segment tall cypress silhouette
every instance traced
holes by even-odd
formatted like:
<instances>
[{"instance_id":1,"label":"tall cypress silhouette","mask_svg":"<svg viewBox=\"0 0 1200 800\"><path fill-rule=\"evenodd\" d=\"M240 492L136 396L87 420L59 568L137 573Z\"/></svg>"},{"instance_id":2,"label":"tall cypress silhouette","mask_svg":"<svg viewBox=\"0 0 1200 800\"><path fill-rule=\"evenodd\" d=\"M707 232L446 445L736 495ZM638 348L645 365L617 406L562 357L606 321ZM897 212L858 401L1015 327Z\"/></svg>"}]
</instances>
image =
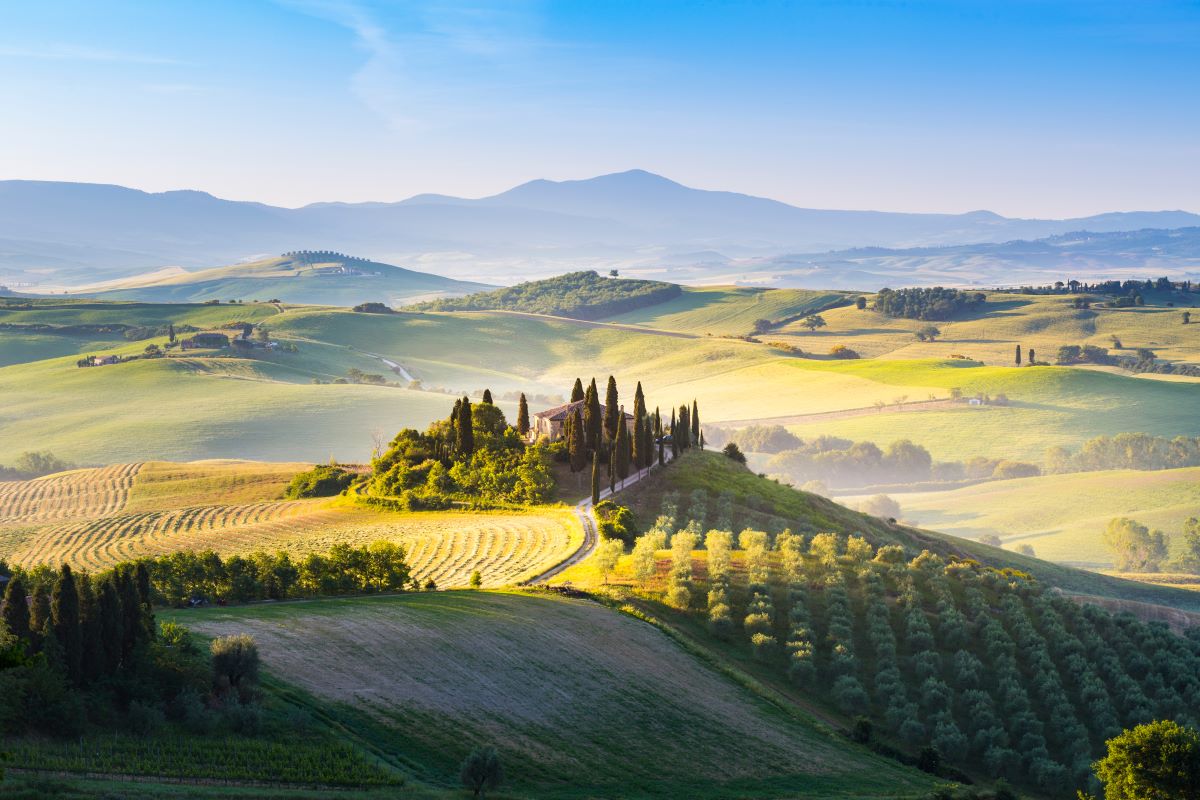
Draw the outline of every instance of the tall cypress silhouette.
<instances>
[{"instance_id":1,"label":"tall cypress silhouette","mask_svg":"<svg viewBox=\"0 0 1200 800\"><path fill-rule=\"evenodd\" d=\"M32 644L29 608L26 601L26 589L19 575L12 577L6 587L4 597L2 618L9 632L27 645Z\"/></svg>"},{"instance_id":2,"label":"tall cypress silhouette","mask_svg":"<svg viewBox=\"0 0 1200 800\"><path fill-rule=\"evenodd\" d=\"M587 447L591 451L599 449L602 444L602 429L603 423L597 386L594 377L585 392L584 415Z\"/></svg>"},{"instance_id":3,"label":"tall cypress silhouette","mask_svg":"<svg viewBox=\"0 0 1200 800\"><path fill-rule=\"evenodd\" d=\"M73 573L68 565L63 565L54 586L51 599L51 629L61 651L61 655L68 679L75 685L80 685L82 677L82 640L80 628L80 615L79 596Z\"/></svg>"},{"instance_id":4,"label":"tall cypress silhouette","mask_svg":"<svg viewBox=\"0 0 1200 800\"><path fill-rule=\"evenodd\" d=\"M517 431L523 437L528 435L530 428L530 423L528 406L525 394L521 393L519 400L518 416L517 421Z\"/></svg>"},{"instance_id":5,"label":"tall cypress silhouette","mask_svg":"<svg viewBox=\"0 0 1200 800\"><path fill-rule=\"evenodd\" d=\"M691 442L697 444L701 444L700 420L698 410L698 404L694 398L692 406L690 419L691 429Z\"/></svg>"},{"instance_id":6,"label":"tall cypress silhouette","mask_svg":"<svg viewBox=\"0 0 1200 800\"><path fill-rule=\"evenodd\" d=\"M615 440L618 432L618 425L621 420L621 412L618 406L618 394L617 385L614 377L610 375L607 384L604 414L604 425L606 437L610 441Z\"/></svg>"},{"instance_id":7,"label":"tall cypress silhouette","mask_svg":"<svg viewBox=\"0 0 1200 800\"><path fill-rule=\"evenodd\" d=\"M591 481L591 500L593 505L599 503L600 487L600 452L597 450L593 452L593 457Z\"/></svg>"},{"instance_id":8,"label":"tall cypress silhouette","mask_svg":"<svg viewBox=\"0 0 1200 800\"><path fill-rule=\"evenodd\" d=\"M584 399L585 394L583 386L580 378L577 378L571 393L570 402L574 403Z\"/></svg>"},{"instance_id":9,"label":"tall cypress silhouette","mask_svg":"<svg viewBox=\"0 0 1200 800\"><path fill-rule=\"evenodd\" d=\"M461 401L457 427L457 448L460 455L470 456L474 451L473 421L471 404L468 397L464 396Z\"/></svg>"}]
</instances>

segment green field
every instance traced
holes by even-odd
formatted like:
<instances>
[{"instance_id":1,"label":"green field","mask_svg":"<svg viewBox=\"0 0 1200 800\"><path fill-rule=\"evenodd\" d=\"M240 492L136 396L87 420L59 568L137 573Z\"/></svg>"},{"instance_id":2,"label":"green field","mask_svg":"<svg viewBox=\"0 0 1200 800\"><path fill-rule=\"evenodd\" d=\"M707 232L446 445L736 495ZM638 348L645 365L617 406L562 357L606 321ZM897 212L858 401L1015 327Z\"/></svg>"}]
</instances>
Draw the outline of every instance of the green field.
<instances>
[{"instance_id":1,"label":"green field","mask_svg":"<svg viewBox=\"0 0 1200 800\"><path fill-rule=\"evenodd\" d=\"M828 325L813 333L796 323L771 336L811 352L825 353L835 344L847 345L865 357L895 359L945 358L956 353L993 365L1012 365L1016 343L1022 344L1026 357L1031 347L1037 352L1039 360L1053 361L1059 346L1091 344L1111 349L1114 355L1131 354L1138 348L1152 348L1160 358L1194 364L1200 363L1200 329L1181 325L1181 309L1162 305L1126 308L1106 308L1074 309L1072 296L1028 295L992 292L983 306L951 321L934 323L942 333L936 342L918 342L914 332L927 323L917 320L897 318L848 306L821 313ZM1112 336L1119 338L1124 350L1113 349Z\"/></svg>"},{"instance_id":2,"label":"green field","mask_svg":"<svg viewBox=\"0 0 1200 800\"><path fill-rule=\"evenodd\" d=\"M1200 468L1154 471L1110 471L1047 476L1005 481L992 481L955 490L892 495L901 505L905 519L915 519L924 527L969 538L996 534L1010 549L1018 544L1030 544L1041 558L1087 568L1112 568L1112 558L1102 540L1103 529L1113 517L1130 516L1147 525L1177 535L1186 519L1200 514ZM847 497L840 500L852 504L857 498Z\"/></svg>"},{"instance_id":3,"label":"green field","mask_svg":"<svg viewBox=\"0 0 1200 800\"><path fill-rule=\"evenodd\" d=\"M608 318L610 322L638 325L650 328L716 336L742 336L752 334L755 321L765 319L777 324L844 301L847 296L839 292L786 289L769 289L734 287L685 287L683 295L663 303Z\"/></svg>"},{"instance_id":4,"label":"green field","mask_svg":"<svg viewBox=\"0 0 1200 800\"><path fill-rule=\"evenodd\" d=\"M272 677L296 686L329 707L346 709L346 721L370 714L372 743L422 781L445 787L456 785L458 763L473 745L492 744L500 751L507 777L507 793L548 798L625 797L681 797L891 798L918 795L930 779L854 746L800 712L770 704L692 656L653 627L598 605L553 597L464 592L179 612L172 616L205 636L247 631L255 636Z\"/></svg>"}]
</instances>

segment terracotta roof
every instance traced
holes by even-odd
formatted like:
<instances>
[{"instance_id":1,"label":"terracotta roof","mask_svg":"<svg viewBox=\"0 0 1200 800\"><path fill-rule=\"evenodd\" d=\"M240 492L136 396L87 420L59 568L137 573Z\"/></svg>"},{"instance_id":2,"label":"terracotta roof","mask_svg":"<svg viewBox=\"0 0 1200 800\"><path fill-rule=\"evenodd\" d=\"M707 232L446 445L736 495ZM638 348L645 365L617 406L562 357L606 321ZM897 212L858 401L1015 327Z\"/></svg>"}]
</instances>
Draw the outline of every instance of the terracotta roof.
<instances>
[{"instance_id":1,"label":"terracotta roof","mask_svg":"<svg viewBox=\"0 0 1200 800\"><path fill-rule=\"evenodd\" d=\"M558 421L564 420L578 408L582 408L586 400L581 400L573 403L568 403L535 413L535 417ZM634 419L631 413L625 412L625 419ZM605 411L605 406L601 403L600 410L602 417Z\"/></svg>"}]
</instances>

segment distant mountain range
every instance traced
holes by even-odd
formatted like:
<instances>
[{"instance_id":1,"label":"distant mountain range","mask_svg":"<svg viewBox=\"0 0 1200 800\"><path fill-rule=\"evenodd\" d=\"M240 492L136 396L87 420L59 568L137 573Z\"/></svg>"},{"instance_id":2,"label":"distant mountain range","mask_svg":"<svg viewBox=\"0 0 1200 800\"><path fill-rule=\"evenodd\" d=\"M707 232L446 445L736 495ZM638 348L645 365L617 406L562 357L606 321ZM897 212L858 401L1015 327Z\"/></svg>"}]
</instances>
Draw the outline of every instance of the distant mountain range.
<instances>
[{"instance_id":1,"label":"distant mountain range","mask_svg":"<svg viewBox=\"0 0 1200 800\"><path fill-rule=\"evenodd\" d=\"M1042 239L1083 231L1105 233L1200 226L1200 215L1177 211L1127 212L1064 220L1012 219L982 210L963 214L924 214L806 209L743 194L693 189L640 169L578 181L533 181L481 200L422 194L396 203L320 203L297 209L223 200L197 190L151 193L110 185L24 181L0 181L0 284L72 285L114 279L169 266L197 269L242 261L299 248L330 249L463 278L500 283L582 267L613 266L650 275L660 270L727 274L730 265L776 263L788 253L817 253L867 247L896 249L989 244ZM884 262L874 262L862 274L871 276ZM940 252L919 257L936 260L946 255Z\"/></svg>"}]
</instances>

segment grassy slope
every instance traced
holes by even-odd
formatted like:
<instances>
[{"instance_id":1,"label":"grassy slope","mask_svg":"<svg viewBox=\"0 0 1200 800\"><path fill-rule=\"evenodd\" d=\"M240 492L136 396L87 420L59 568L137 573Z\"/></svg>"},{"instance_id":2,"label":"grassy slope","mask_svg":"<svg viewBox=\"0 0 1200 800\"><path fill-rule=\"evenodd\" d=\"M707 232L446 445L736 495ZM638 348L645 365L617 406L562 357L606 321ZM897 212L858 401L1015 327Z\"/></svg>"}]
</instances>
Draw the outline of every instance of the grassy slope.
<instances>
[{"instance_id":1,"label":"grassy slope","mask_svg":"<svg viewBox=\"0 0 1200 800\"><path fill-rule=\"evenodd\" d=\"M679 493L681 522L688 519L688 497L695 488L707 491L711 505L721 491L733 492L735 499L734 528L752 527L762 529L789 527L796 532L811 533L831 531L843 534L863 534L877 543L898 543L915 552L926 548L942 554L974 559L995 567L1012 567L1030 573L1043 582L1074 592L1173 606L1188 611L1200 610L1200 594L1128 581L1031 558L949 534L893 525L851 510L832 501L760 477L716 453L690 451L681 463L634 485L621 494L621 502L631 507L643 525L651 524L660 511L663 492L672 491ZM567 572L563 579L572 580L573 573Z\"/></svg>"},{"instance_id":2,"label":"grassy slope","mask_svg":"<svg viewBox=\"0 0 1200 800\"><path fill-rule=\"evenodd\" d=\"M252 298L275 299L296 303L321 303L351 306L369 300L392 303L445 294L462 294L484 288L481 284L460 281L373 262L348 262L352 268L381 274L367 276L319 275L313 269L342 266L342 261L332 261L306 265L281 256L255 262L162 277L156 276L147 279L131 278L113 288L95 293L97 297L116 300L136 300L160 303L199 302L210 299Z\"/></svg>"},{"instance_id":3,"label":"grassy slope","mask_svg":"<svg viewBox=\"0 0 1200 800\"><path fill-rule=\"evenodd\" d=\"M1111 555L1102 541L1102 533L1109 520L1118 516L1132 516L1147 525L1178 534L1185 519L1200 513L1200 468L1148 472L1123 470L1073 474L984 483L951 491L892 495L902 506L904 516L919 520L923 525L947 533L974 538L987 534L999 535L1007 544L1029 543L1042 558L1093 568L1111 567Z\"/></svg>"},{"instance_id":4,"label":"grassy slope","mask_svg":"<svg viewBox=\"0 0 1200 800\"><path fill-rule=\"evenodd\" d=\"M652 328L718 336L729 335L739 336L751 334L755 320L767 319L774 323L788 320L839 301L845 296L836 292L789 289L768 289L733 287L685 287L683 295L670 301L608 318L610 322L641 325Z\"/></svg>"},{"instance_id":5,"label":"grassy slope","mask_svg":"<svg viewBox=\"0 0 1200 800\"><path fill-rule=\"evenodd\" d=\"M828 326L812 334L797 323L785 327L777 338L813 352L827 352L834 344L845 344L866 357L885 357L890 359L943 358L955 352L993 365L1012 365L1016 343L1022 344L1026 355L1032 346L1043 360L1052 360L1060 345L1091 344L1112 349L1111 336L1117 336L1128 353L1143 346L1155 350L1160 358L1200 364L1200 329L1181 325L1181 309L1158 306L1122 309L1074 309L1071 297L991 293L985 306L953 321L934 323L943 332L939 340L930 344L917 341L914 334L925 322L894 318L848 306L821 313Z\"/></svg>"},{"instance_id":6,"label":"grassy slope","mask_svg":"<svg viewBox=\"0 0 1200 800\"><path fill-rule=\"evenodd\" d=\"M475 744L495 744L502 754L510 794L551 798L596 797L898 797L928 786L927 778L857 748L814 725L803 715L766 703L685 652L652 627L594 604L552 597L465 592L181 612L173 616L205 635L252 632L272 676L295 684L323 702L370 713L375 719L370 739L426 782L453 786L459 760Z\"/></svg>"},{"instance_id":7,"label":"grassy slope","mask_svg":"<svg viewBox=\"0 0 1200 800\"><path fill-rule=\"evenodd\" d=\"M918 415L883 412L853 418L807 423L794 428L802 437L827 434L883 442L906 437L926 446L937 459L958 459L971 454L1041 461L1047 448L1056 444L1073 448L1088 438L1128 431L1138 431L1165 436L1196 435L1198 429L1191 414L1183 411L1194 403L1196 388L1193 384L1141 380L1127 376L1062 367L1023 368L975 366L965 361L879 361L828 362L797 360L789 363L796 369L851 376L894 387L893 398L924 399L930 392L945 398L952 387L961 388L965 394L1007 394L1010 406L922 412Z\"/></svg>"},{"instance_id":8,"label":"grassy slope","mask_svg":"<svg viewBox=\"0 0 1200 800\"><path fill-rule=\"evenodd\" d=\"M77 370L71 356L0 368L0 389L9 403L0 410L0 464L26 449L52 449L61 456L83 463L154 458L185 460L213 456L310 460L366 458L374 429L388 435L405 424L420 427L446 412L447 395L368 386L312 386L313 378L329 381L352 367L398 380L371 352L398 361L426 386L461 392L483 390L560 396L577 376L613 374L627 393L633 381L643 380L651 407L697 398L706 422L822 412L948 394L950 388L1008 394L1012 407L922 413L920 417L885 413L804 425L802 435L830 432L883 442L907 436L927 445L939 459L992 455L1039 460L1050 444L1074 446L1087 437L1133 429L1168 435L1197 433L1189 408L1194 386L1066 368L969 367L969 362L946 360L845 362L790 358L766 346L721 338L682 338L505 314L355 314L344 310L307 308L277 314L272 306L155 306L76 303L64 311L5 312L44 320L109 322L218 324L257 314L276 337L297 344L299 353L255 354L254 361L196 357ZM116 349L133 355L146 345L139 341Z\"/></svg>"}]
</instances>

